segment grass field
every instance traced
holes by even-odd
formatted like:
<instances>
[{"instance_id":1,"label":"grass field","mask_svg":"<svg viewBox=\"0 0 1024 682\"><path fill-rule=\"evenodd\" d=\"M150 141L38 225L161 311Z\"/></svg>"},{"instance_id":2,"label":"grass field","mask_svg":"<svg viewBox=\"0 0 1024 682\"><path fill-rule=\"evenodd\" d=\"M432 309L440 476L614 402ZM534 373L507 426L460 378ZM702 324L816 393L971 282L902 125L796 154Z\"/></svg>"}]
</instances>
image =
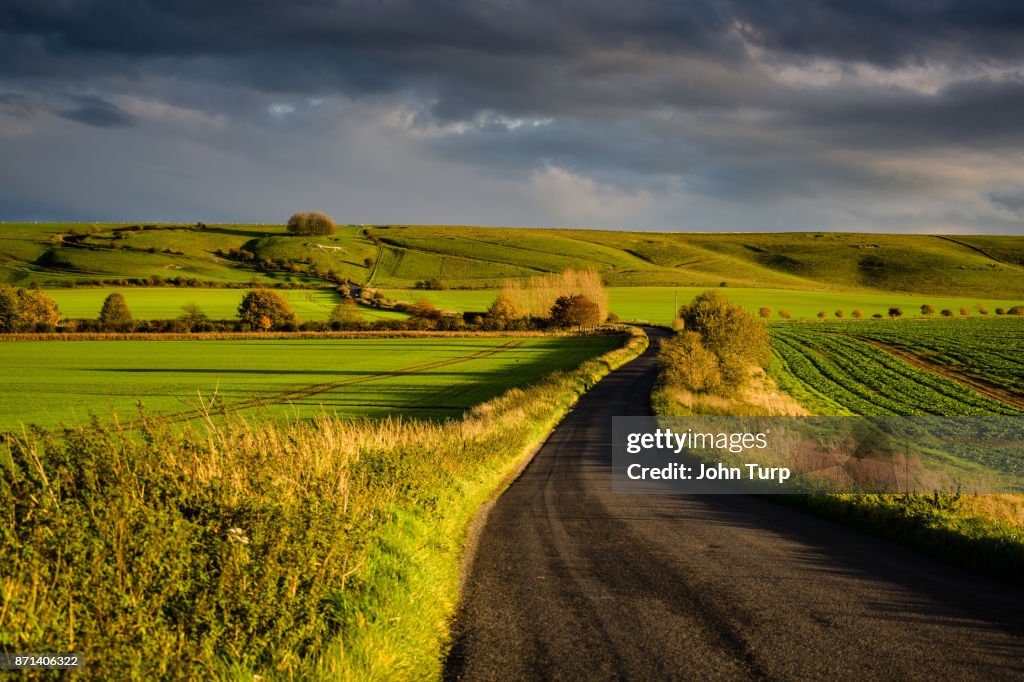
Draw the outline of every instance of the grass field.
<instances>
[{"instance_id":1,"label":"grass field","mask_svg":"<svg viewBox=\"0 0 1024 682\"><path fill-rule=\"evenodd\" d=\"M618 346L618 337L574 337L528 338L464 338L183 341L31 341L0 344L0 365L6 368L0 384L0 429L9 430L31 422L47 426L81 423L93 413L105 418L115 410L123 420L137 417L136 401L141 400L149 412L193 415L200 393L208 400L216 393L230 410L264 409L262 414L308 417L324 411L349 416L411 416L429 418L453 417L513 386L526 385L553 370L571 369L587 359Z\"/></svg>"},{"instance_id":2,"label":"grass field","mask_svg":"<svg viewBox=\"0 0 1024 682\"><path fill-rule=\"evenodd\" d=\"M847 316L855 309L861 309L867 318L876 313L885 315L890 306L901 306L907 316L917 315L922 303L929 303L939 308L951 308L955 310L962 306L968 307L977 315L976 306L981 302L992 312L996 308L1024 304L1024 294L1018 299L985 299L887 294L805 291L782 289L726 288L721 290L729 299L756 313L759 308L766 306L773 309L773 319L778 319L778 309L789 309L794 319L804 318L813 319L820 310L825 310L831 319L837 309L842 309ZM706 291L707 287L608 287L610 309L624 320L641 320L657 323L670 323L677 305L687 303L700 293ZM411 302L423 297L444 309L463 311L482 311L487 309L497 295L497 290L452 290L436 291L408 289L387 289L382 292L389 297Z\"/></svg>"},{"instance_id":3,"label":"grass field","mask_svg":"<svg viewBox=\"0 0 1024 682\"><path fill-rule=\"evenodd\" d=\"M495 288L502 280L576 268L597 268L610 286L712 287L724 281L731 287L843 292L904 293L996 299L1024 290L1024 237L957 237L824 233L650 233L454 226L340 226L336 235L321 238L288 236L282 226L219 225L126 231L120 225L56 224L5 224L0 227L0 282L54 286L96 279L188 276L212 281L247 282L253 277L311 282L309 270L334 271L338 276L384 288L403 288L435 276L454 288ZM251 252L256 260L294 263L295 272L260 272L251 264L218 256L233 249ZM79 234L69 241L66 237L73 230Z\"/></svg>"},{"instance_id":4,"label":"grass field","mask_svg":"<svg viewBox=\"0 0 1024 682\"><path fill-rule=\"evenodd\" d=\"M223 320L237 319L237 307L248 290L242 289L217 289L160 287L152 288L125 287L121 288L109 288L52 289L46 291L57 303L63 318L77 318L96 319L106 296L115 290L123 295L129 308L136 319L174 319L182 314L182 306L188 303L197 303L210 319ZM300 320L326 320L332 309L341 299L333 290L278 290L279 295L287 299ZM359 310L366 319L402 319L409 316L398 312L360 306Z\"/></svg>"}]
</instances>

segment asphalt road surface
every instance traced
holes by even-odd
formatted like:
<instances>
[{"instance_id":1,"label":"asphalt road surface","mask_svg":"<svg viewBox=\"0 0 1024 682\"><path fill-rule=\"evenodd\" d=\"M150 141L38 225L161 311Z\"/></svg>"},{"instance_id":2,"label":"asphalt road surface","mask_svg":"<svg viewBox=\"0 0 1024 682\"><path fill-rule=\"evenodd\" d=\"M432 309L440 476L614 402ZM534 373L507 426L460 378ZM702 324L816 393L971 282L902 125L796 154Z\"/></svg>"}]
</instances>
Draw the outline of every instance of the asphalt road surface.
<instances>
[{"instance_id":1,"label":"asphalt road surface","mask_svg":"<svg viewBox=\"0 0 1024 682\"><path fill-rule=\"evenodd\" d=\"M445 673L447 679L483 680L704 679L1024 679L1024 592L947 566L897 545L762 499L744 496L623 495L611 493L611 416L646 415L657 361L653 350L608 376L584 397L489 513L466 584Z\"/></svg>"}]
</instances>

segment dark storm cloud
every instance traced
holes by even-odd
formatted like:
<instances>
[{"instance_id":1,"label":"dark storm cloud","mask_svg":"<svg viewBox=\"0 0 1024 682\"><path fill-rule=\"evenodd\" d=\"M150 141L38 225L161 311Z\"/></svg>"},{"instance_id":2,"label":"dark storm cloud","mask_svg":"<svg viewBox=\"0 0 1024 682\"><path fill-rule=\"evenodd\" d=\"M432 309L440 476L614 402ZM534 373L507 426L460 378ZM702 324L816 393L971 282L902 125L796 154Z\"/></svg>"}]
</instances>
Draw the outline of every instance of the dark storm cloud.
<instances>
[{"instance_id":1,"label":"dark storm cloud","mask_svg":"<svg viewBox=\"0 0 1024 682\"><path fill-rule=\"evenodd\" d=\"M665 198L684 186L688 201L729 199L748 208L752 227L774 197L802 197L823 204L812 216L830 215L831 203L860 205L865 191L890 196L927 191L934 178L922 172L889 173L842 152L864 152L908 166L907 155L965 150L981 156L1012 153L1024 146L1024 4L986 0L817 0L561 0L336 0L148 0L7 0L0 4L0 93L0 138L30 134L28 121L54 115L94 128L121 128L134 146L173 151L178 165L202 176L211 155L222 154L223 177L205 176L206 186L244 182L258 163L228 162L229 158L278 164L298 147L325 155L317 172L332 167L330 139L355 168L397 151L451 164L449 170L521 183L552 166L579 176L578 188L597 186ZM978 210L1009 207L1000 188L1017 187L1021 178L964 174L974 182ZM40 123L30 132L48 137L57 150L83 132L49 131ZM291 179L273 179L282 194L305 192L301 169ZM386 132L369 143L362 118L377 116ZM160 206L173 206L172 186L159 186ZM362 145L366 159L356 161L352 147Z\"/></svg>"},{"instance_id":2,"label":"dark storm cloud","mask_svg":"<svg viewBox=\"0 0 1024 682\"><path fill-rule=\"evenodd\" d=\"M133 120L131 116L115 105L99 97L93 96L80 96L75 98L75 104L73 108L58 112L61 117L98 128L115 128L132 126Z\"/></svg>"}]
</instances>

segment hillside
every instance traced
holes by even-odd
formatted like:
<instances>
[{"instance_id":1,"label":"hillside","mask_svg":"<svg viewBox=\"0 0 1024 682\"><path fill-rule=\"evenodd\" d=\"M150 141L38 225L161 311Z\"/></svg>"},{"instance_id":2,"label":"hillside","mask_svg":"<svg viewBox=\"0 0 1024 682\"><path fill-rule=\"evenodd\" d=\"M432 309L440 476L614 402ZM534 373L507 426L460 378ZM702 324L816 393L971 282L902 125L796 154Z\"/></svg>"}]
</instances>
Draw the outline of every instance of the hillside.
<instances>
[{"instance_id":1,"label":"hillside","mask_svg":"<svg viewBox=\"0 0 1024 682\"><path fill-rule=\"evenodd\" d=\"M32 281L48 287L115 279L180 277L239 284L258 278L315 286L340 277L380 287L403 288L433 277L452 288L493 288L506 278L524 277L571 268L597 267L610 286L719 286L859 292L909 292L945 296L1014 297L1024 289L1024 237L896 235L836 233L656 233L452 226L343 226L331 237L297 237L288 235L281 225L148 226L64 224L5 224L0 229L0 282L25 285Z\"/></svg>"}]
</instances>

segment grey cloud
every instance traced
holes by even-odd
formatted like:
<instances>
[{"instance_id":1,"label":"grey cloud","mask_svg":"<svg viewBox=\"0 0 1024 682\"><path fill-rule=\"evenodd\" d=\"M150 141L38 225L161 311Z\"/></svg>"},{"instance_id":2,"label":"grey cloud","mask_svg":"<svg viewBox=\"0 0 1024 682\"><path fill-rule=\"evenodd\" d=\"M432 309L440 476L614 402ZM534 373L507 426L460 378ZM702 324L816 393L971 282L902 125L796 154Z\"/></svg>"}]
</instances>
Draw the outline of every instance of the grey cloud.
<instances>
[{"instance_id":1,"label":"grey cloud","mask_svg":"<svg viewBox=\"0 0 1024 682\"><path fill-rule=\"evenodd\" d=\"M993 192L988 195L990 200L994 203L1014 213L1024 213L1024 192Z\"/></svg>"},{"instance_id":2,"label":"grey cloud","mask_svg":"<svg viewBox=\"0 0 1024 682\"><path fill-rule=\"evenodd\" d=\"M128 127L133 125L133 118L127 113L115 105L99 97L93 96L80 96L75 98L76 105L72 108L59 112L61 117L98 128L113 128Z\"/></svg>"},{"instance_id":3,"label":"grey cloud","mask_svg":"<svg viewBox=\"0 0 1024 682\"><path fill-rule=\"evenodd\" d=\"M879 159L954 149L1006 155L1024 147L1024 7L1010 1L756 0L570 0L554 3L537 0L304 0L300 2L169 0L129 3L112 0L7 0L0 4L0 92L0 149L21 135L27 148L45 143L52 159L96 148L112 157L132 159L131 151L149 149L151 157L175 156L159 169L186 169L196 175L145 185L147 174L132 175L134 212L150 204L166 214L196 210L259 221L275 202L315 199L311 186L331 198L329 172L349 178L377 166L381 185L404 188L405 196L437 197L434 209L420 201L408 217L390 213L404 200L361 190L352 205L362 221L373 220L370 196L384 219L473 221L473 215L453 216L451 206L536 224L546 219L494 198L522 190L537 171L550 165L628 192L650 192L666 205L647 217L660 225L681 206L700 206L705 219L723 215L734 228L755 227L766 213L795 228L833 217L841 225L870 194L900 207L927 196L929 179L910 174L888 175L835 152L869 152ZM1017 179L995 178L972 189L977 203L958 215L937 205L930 214L982 225L991 217L1008 220L997 187L1015 186ZM936 68L945 78L933 92L868 77L848 77L866 63L884 71L911 66ZM487 178L492 212L432 176L432 191L417 194L432 163L453 179ZM812 70L823 59L841 75L825 84L775 77L781 69ZM92 194L115 191L123 179L95 174ZM227 205L211 194L197 198L199 184L247 199ZM863 215L891 227L902 219L895 212ZM205 114L184 123L163 106ZM778 208L790 199L812 207L798 213ZM411 125L391 126L396 110L409 113ZM41 115L45 111L85 125L79 127ZM124 128L113 141L101 128ZM274 192L252 192L264 181ZM92 93L69 102L66 93ZM37 195L46 196L42 170ZM200 120L225 122L204 128Z\"/></svg>"}]
</instances>

